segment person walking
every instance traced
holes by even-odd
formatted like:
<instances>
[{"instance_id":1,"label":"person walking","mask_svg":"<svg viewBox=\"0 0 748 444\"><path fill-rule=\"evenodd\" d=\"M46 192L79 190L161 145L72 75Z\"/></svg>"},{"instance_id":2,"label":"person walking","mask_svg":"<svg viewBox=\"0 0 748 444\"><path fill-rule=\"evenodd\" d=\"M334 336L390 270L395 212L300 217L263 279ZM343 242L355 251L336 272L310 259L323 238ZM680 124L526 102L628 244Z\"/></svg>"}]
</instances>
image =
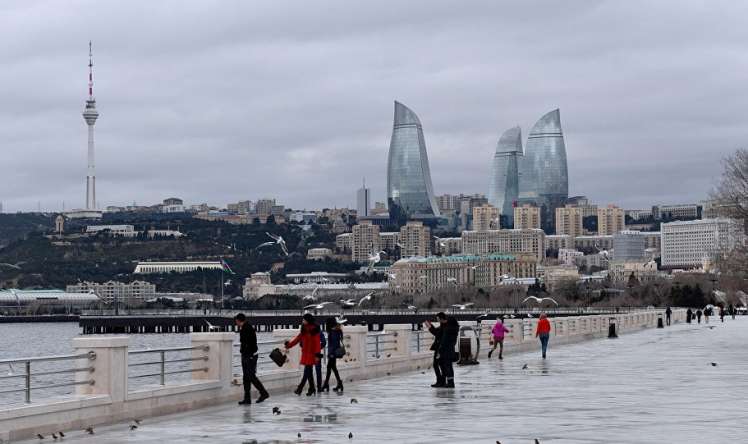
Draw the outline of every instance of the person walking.
<instances>
[{"instance_id":1,"label":"person walking","mask_svg":"<svg viewBox=\"0 0 748 444\"><path fill-rule=\"evenodd\" d=\"M704 310L703 315L704 315L705 323L708 324L709 322L709 318L712 314L711 308L707 306Z\"/></svg>"},{"instance_id":2,"label":"person walking","mask_svg":"<svg viewBox=\"0 0 748 444\"><path fill-rule=\"evenodd\" d=\"M725 310L723 306L721 304L719 307L719 316L722 323L724 323L725 314Z\"/></svg>"},{"instance_id":3,"label":"person walking","mask_svg":"<svg viewBox=\"0 0 748 444\"><path fill-rule=\"evenodd\" d=\"M666 309L665 313L666 315L666 325L669 326L671 325L671 321L672 311L670 306L669 305Z\"/></svg>"},{"instance_id":4,"label":"person walking","mask_svg":"<svg viewBox=\"0 0 748 444\"><path fill-rule=\"evenodd\" d=\"M548 319L546 313L541 313L540 318L537 325L536 331L536 335L539 339L541 344L542 356L543 359L546 359L547 351L551 328L551 325Z\"/></svg>"},{"instance_id":5,"label":"person walking","mask_svg":"<svg viewBox=\"0 0 748 444\"><path fill-rule=\"evenodd\" d=\"M736 310L733 304L731 303L728 310L730 315L733 320L735 320L736 312Z\"/></svg>"},{"instance_id":6,"label":"person walking","mask_svg":"<svg viewBox=\"0 0 748 444\"><path fill-rule=\"evenodd\" d=\"M244 396L243 400L238 403L241 405L247 405L251 404L251 386L254 385L260 395L256 402L261 403L269 398L269 394L259 379L256 374L258 357L258 349L256 331L254 327L247 321L246 316L242 313L238 313L234 319L236 324L239 329L240 339L240 349L243 379Z\"/></svg>"},{"instance_id":7,"label":"person walking","mask_svg":"<svg viewBox=\"0 0 748 444\"><path fill-rule=\"evenodd\" d=\"M430 386L435 388L439 387L444 387L445 383L444 377L442 374L438 359L439 357L439 351L442 335L441 326L434 326L430 321L426 321L425 325L429 332L433 335L434 339L430 349L433 353L432 361L432 365L436 378L436 382ZM439 315L444 313L438 313L437 320Z\"/></svg>"},{"instance_id":8,"label":"person walking","mask_svg":"<svg viewBox=\"0 0 748 444\"><path fill-rule=\"evenodd\" d=\"M323 385L320 391L329 391L329 381L332 374L334 374L337 384L333 391L343 393L343 383L337 368L337 359L343 358L345 351L343 344L343 336L342 327L335 318L329 318L326 320L327 340L327 354L326 377Z\"/></svg>"},{"instance_id":9,"label":"person walking","mask_svg":"<svg viewBox=\"0 0 748 444\"><path fill-rule=\"evenodd\" d=\"M323 356L320 357L315 365L315 369L316 379L317 388L321 391L322 383L322 362ZM320 329L320 346L321 354L326 348L327 342L325 333Z\"/></svg>"},{"instance_id":10,"label":"person walking","mask_svg":"<svg viewBox=\"0 0 748 444\"><path fill-rule=\"evenodd\" d=\"M492 341L493 345L492 349L488 353L488 358L490 359L497 346L499 347L499 354L498 359L503 361L503 353L505 332L506 334L510 331L504 324L504 318L500 316L492 329Z\"/></svg>"},{"instance_id":11,"label":"person walking","mask_svg":"<svg viewBox=\"0 0 748 444\"><path fill-rule=\"evenodd\" d=\"M686 322L690 324L693 316L693 311L689 308L688 307L686 314Z\"/></svg>"},{"instance_id":12,"label":"person walking","mask_svg":"<svg viewBox=\"0 0 748 444\"><path fill-rule=\"evenodd\" d=\"M696 314L697 319L697 323L699 324L701 323L702 313L701 309L697 309Z\"/></svg>"},{"instance_id":13,"label":"person walking","mask_svg":"<svg viewBox=\"0 0 748 444\"><path fill-rule=\"evenodd\" d=\"M294 393L300 395L308 381L309 387L306 396L313 396L316 392L313 371L314 367L322 355L321 350L320 330L313 315L307 312L303 317L302 323L299 334L291 340L284 343L286 350L292 349L295 345L300 344L301 352L300 364L304 367L302 380Z\"/></svg>"}]
</instances>

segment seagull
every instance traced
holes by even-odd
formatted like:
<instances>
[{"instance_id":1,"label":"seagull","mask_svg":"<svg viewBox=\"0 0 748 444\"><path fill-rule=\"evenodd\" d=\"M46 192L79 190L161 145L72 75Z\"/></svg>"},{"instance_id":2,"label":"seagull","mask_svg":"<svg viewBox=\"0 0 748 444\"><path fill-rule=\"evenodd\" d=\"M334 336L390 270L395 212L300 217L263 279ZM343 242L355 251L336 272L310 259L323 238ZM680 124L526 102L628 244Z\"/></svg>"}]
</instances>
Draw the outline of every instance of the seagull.
<instances>
[{"instance_id":1,"label":"seagull","mask_svg":"<svg viewBox=\"0 0 748 444\"><path fill-rule=\"evenodd\" d=\"M367 269L367 273L368 272L372 271L374 266L381 261L381 254L386 254L386 252L384 251L379 251L369 256L369 265Z\"/></svg>"},{"instance_id":2,"label":"seagull","mask_svg":"<svg viewBox=\"0 0 748 444\"><path fill-rule=\"evenodd\" d=\"M360 306L366 301L371 301L374 292L370 292L359 301L357 305Z\"/></svg>"},{"instance_id":3,"label":"seagull","mask_svg":"<svg viewBox=\"0 0 748 444\"><path fill-rule=\"evenodd\" d=\"M208 330L211 331L218 331L219 329L219 327L212 324L206 320L203 321L208 325Z\"/></svg>"},{"instance_id":4,"label":"seagull","mask_svg":"<svg viewBox=\"0 0 748 444\"><path fill-rule=\"evenodd\" d=\"M477 265L475 266L471 266L471 268L470 266L471 270L475 270L480 267Z\"/></svg>"},{"instance_id":5,"label":"seagull","mask_svg":"<svg viewBox=\"0 0 748 444\"><path fill-rule=\"evenodd\" d=\"M58 437L55 433L52 433L51 437L52 436L55 441L56 439L57 441Z\"/></svg>"},{"instance_id":6,"label":"seagull","mask_svg":"<svg viewBox=\"0 0 748 444\"><path fill-rule=\"evenodd\" d=\"M133 424L131 425L130 426L130 430L133 431L137 429L138 427L137 425Z\"/></svg>"},{"instance_id":7,"label":"seagull","mask_svg":"<svg viewBox=\"0 0 748 444\"><path fill-rule=\"evenodd\" d=\"M133 420L135 424L140 425L142 421L141 419L135 419Z\"/></svg>"},{"instance_id":8,"label":"seagull","mask_svg":"<svg viewBox=\"0 0 748 444\"><path fill-rule=\"evenodd\" d=\"M471 306L475 304L471 302L468 303L462 304L452 304L451 307L461 310L465 310L466 308Z\"/></svg>"},{"instance_id":9,"label":"seagull","mask_svg":"<svg viewBox=\"0 0 748 444\"><path fill-rule=\"evenodd\" d=\"M304 307L304 310L322 310L327 305L332 304L332 302L323 302L321 303L308 305Z\"/></svg>"},{"instance_id":10,"label":"seagull","mask_svg":"<svg viewBox=\"0 0 748 444\"><path fill-rule=\"evenodd\" d=\"M711 366L716 367L718 364L715 362L711 362Z\"/></svg>"},{"instance_id":11,"label":"seagull","mask_svg":"<svg viewBox=\"0 0 748 444\"><path fill-rule=\"evenodd\" d=\"M60 437L64 438L65 436L65 434L61 431L59 432L58 432L60 436Z\"/></svg>"},{"instance_id":12,"label":"seagull","mask_svg":"<svg viewBox=\"0 0 748 444\"><path fill-rule=\"evenodd\" d=\"M341 305L345 308L351 308L355 306L356 305L356 301L352 299L343 300L341 299L340 301Z\"/></svg>"},{"instance_id":13,"label":"seagull","mask_svg":"<svg viewBox=\"0 0 748 444\"><path fill-rule=\"evenodd\" d=\"M358 404L358 400L356 398L352 398L350 402L352 404Z\"/></svg>"},{"instance_id":14,"label":"seagull","mask_svg":"<svg viewBox=\"0 0 748 444\"><path fill-rule=\"evenodd\" d=\"M344 318L339 318L335 317L336 321L338 324L343 325L348 322L348 320Z\"/></svg>"},{"instance_id":15,"label":"seagull","mask_svg":"<svg viewBox=\"0 0 748 444\"><path fill-rule=\"evenodd\" d=\"M280 408L276 406L277 407L273 407L272 411L273 415L280 415L281 413L281 412Z\"/></svg>"},{"instance_id":16,"label":"seagull","mask_svg":"<svg viewBox=\"0 0 748 444\"><path fill-rule=\"evenodd\" d=\"M351 439L353 439L353 435L352 432L349 432L348 438Z\"/></svg>"},{"instance_id":17,"label":"seagull","mask_svg":"<svg viewBox=\"0 0 748 444\"><path fill-rule=\"evenodd\" d=\"M93 427L89 427L85 429L85 432L91 435L95 434L94 433L94 431Z\"/></svg>"},{"instance_id":18,"label":"seagull","mask_svg":"<svg viewBox=\"0 0 748 444\"><path fill-rule=\"evenodd\" d=\"M21 269L20 265L26 262L20 262L16 264L4 263L0 263L0 267L4 266L5 267L21 270Z\"/></svg>"},{"instance_id":19,"label":"seagull","mask_svg":"<svg viewBox=\"0 0 748 444\"><path fill-rule=\"evenodd\" d=\"M417 310L418 308L416 306L412 305L408 305L407 308L409 310Z\"/></svg>"},{"instance_id":20,"label":"seagull","mask_svg":"<svg viewBox=\"0 0 748 444\"><path fill-rule=\"evenodd\" d=\"M486 318L488 317L488 313L484 313L484 314L479 315L476 317L476 321L480 321L481 319Z\"/></svg>"},{"instance_id":21,"label":"seagull","mask_svg":"<svg viewBox=\"0 0 748 444\"><path fill-rule=\"evenodd\" d=\"M527 316L528 318L532 318L533 317L531 313L528 313Z\"/></svg>"},{"instance_id":22,"label":"seagull","mask_svg":"<svg viewBox=\"0 0 748 444\"><path fill-rule=\"evenodd\" d=\"M279 235L274 235L268 232L265 233L276 242L281 248L283 252L287 257L288 255L288 251L286 243L284 239Z\"/></svg>"},{"instance_id":23,"label":"seagull","mask_svg":"<svg viewBox=\"0 0 748 444\"><path fill-rule=\"evenodd\" d=\"M457 283L457 278L453 277L449 277L445 280L448 282L455 283Z\"/></svg>"},{"instance_id":24,"label":"seagull","mask_svg":"<svg viewBox=\"0 0 748 444\"><path fill-rule=\"evenodd\" d=\"M525 363L522 368L522 370L524 370L528 369L528 364Z\"/></svg>"},{"instance_id":25,"label":"seagull","mask_svg":"<svg viewBox=\"0 0 748 444\"><path fill-rule=\"evenodd\" d=\"M313 302L317 300L316 299L315 295L319 288L319 286L315 287L312 293L308 295L305 295L303 298L304 301L309 301Z\"/></svg>"},{"instance_id":26,"label":"seagull","mask_svg":"<svg viewBox=\"0 0 748 444\"><path fill-rule=\"evenodd\" d=\"M446 248L446 242L442 240L438 237L437 236L433 236L433 237L439 245L440 247L445 248Z\"/></svg>"},{"instance_id":27,"label":"seagull","mask_svg":"<svg viewBox=\"0 0 748 444\"><path fill-rule=\"evenodd\" d=\"M392 273L388 273L388 277L393 280L396 280L397 279L397 275Z\"/></svg>"},{"instance_id":28,"label":"seagull","mask_svg":"<svg viewBox=\"0 0 748 444\"><path fill-rule=\"evenodd\" d=\"M530 300L533 300L539 304L542 304L545 300L549 301L558 306L558 304L553 298L547 297L539 298L534 296L530 296L526 298L521 302L525 303Z\"/></svg>"},{"instance_id":29,"label":"seagull","mask_svg":"<svg viewBox=\"0 0 748 444\"><path fill-rule=\"evenodd\" d=\"M43 440L44 438L44 436L40 434L37 434L38 439Z\"/></svg>"}]
</instances>

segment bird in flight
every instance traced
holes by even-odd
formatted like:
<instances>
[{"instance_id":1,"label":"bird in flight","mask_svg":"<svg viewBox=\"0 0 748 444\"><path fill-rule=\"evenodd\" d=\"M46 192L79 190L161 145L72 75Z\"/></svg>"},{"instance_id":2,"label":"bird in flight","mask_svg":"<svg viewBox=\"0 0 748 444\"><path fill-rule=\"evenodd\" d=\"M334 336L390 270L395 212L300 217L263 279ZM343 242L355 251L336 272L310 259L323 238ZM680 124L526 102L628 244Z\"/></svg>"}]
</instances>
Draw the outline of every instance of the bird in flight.
<instances>
[{"instance_id":1,"label":"bird in flight","mask_svg":"<svg viewBox=\"0 0 748 444\"><path fill-rule=\"evenodd\" d=\"M456 284L457 282L457 278L453 277L449 277L445 280L448 282Z\"/></svg>"},{"instance_id":2,"label":"bird in flight","mask_svg":"<svg viewBox=\"0 0 748 444\"><path fill-rule=\"evenodd\" d=\"M266 235L273 239L273 242L266 242L260 245L255 249L259 249L264 247L276 245L280 246L280 247L286 257L289 254L285 240L279 235L274 235L266 231Z\"/></svg>"},{"instance_id":3,"label":"bird in flight","mask_svg":"<svg viewBox=\"0 0 748 444\"><path fill-rule=\"evenodd\" d=\"M470 302L469 303L461 304L454 304L450 306L454 308L456 309L463 310L464 310L469 307L474 305L474 303Z\"/></svg>"},{"instance_id":4,"label":"bird in flight","mask_svg":"<svg viewBox=\"0 0 748 444\"><path fill-rule=\"evenodd\" d=\"M341 305L345 308L351 308L355 306L356 305L356 301L352 299L347 299L345 300L341 299L340 301Z\"/></svg>"},{"instance_id":5,"label":"bird in flight","mask_svg":"<svg viewBox=\"0 0 748 444\"><path fill-rule=\"evenodd\" d=\"M371 301L374 292L371 292L367 294L367 295L360 299L357 305L360 306L366 301Z\"/></svg>"},{"instance_id":6,"label":"bird in flight","mask_svg":"<svg viewBox=\"0 0 748 444\"><path fill-rule=\"evenodd\" d=\"M304 307L304 310L322 310L327 305L332 304L332 302L323 302L321 303L308 305Z\"/></svg>"},{"instance_id":7,"label":"bird in flight","mask_svg":"<svg viewBox=\"0 0 748 444\"><path fill-rule=\"evenodd\" d=\"M319 287L318 285L317 287L315 287L312 293L303 297L303 301L312 302L316 301L316 292L318 291Z\"/></svg>"},{"instance_id":8,"label":"bird in flight","mask_svg":"<svg viewBox=\"0 0 748 444\"><path fill-rule=\"evenodd\" d=\"M374 266L381 261L381 254L386 254L386 252L384 251L379 251L369 256L368 261L369 259L369 265L367 269L367 273L372 271Z\"/></svg>"},{"instance_id":9,"label":"bird in flight","mask_svg":"<svg viewBox=\"0 0 748 444\"><path fill-rule=\"evenodd\" d=\"M534 300L536 303L541 304L545 301L549 301L558 306L558 303L553 298L547 297L539 298L535 296L530 296L526 298L521 302L525 303L530 300Z\"/></svg>"}]
</instances>

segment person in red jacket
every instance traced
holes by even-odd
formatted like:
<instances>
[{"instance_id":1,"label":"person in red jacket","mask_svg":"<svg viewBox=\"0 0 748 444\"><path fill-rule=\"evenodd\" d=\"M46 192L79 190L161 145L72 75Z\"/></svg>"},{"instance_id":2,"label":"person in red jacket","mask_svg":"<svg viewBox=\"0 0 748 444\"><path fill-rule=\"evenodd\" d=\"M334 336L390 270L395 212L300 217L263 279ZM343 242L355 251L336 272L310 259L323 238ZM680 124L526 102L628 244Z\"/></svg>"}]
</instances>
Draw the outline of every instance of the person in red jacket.
<instances>
[{"instance_id":1,"label":"person in red jacket","mask_svg":"<svg viewBox=\"0 0 748 444\"><path fill-rule=\"evenodd\" d=\"M306 396L313 396L316 392L313 374L314 367L322 356L321 351L320 328L312 314L306 313L303 317L300 333L290 341L285 342L286 351L299 343L302 351L300 363L304 368L303 377L300 384L294 392L299 396L308 380L309 386Z\"/></svg>"},{"instance_id":2,"label":"person in red jacket","mask_svg":"<svg viewBox=\"0 0 748 444\"><path fill-rule=\"evenodd\" d=\"M542 358L546 360L546 355L549 338L549 334L551 330L551 325L545 313L541 313L539 321L537 325L536 333L536 337L538 337L541 343L542 354Z\"/></svg>"}]
</instances>

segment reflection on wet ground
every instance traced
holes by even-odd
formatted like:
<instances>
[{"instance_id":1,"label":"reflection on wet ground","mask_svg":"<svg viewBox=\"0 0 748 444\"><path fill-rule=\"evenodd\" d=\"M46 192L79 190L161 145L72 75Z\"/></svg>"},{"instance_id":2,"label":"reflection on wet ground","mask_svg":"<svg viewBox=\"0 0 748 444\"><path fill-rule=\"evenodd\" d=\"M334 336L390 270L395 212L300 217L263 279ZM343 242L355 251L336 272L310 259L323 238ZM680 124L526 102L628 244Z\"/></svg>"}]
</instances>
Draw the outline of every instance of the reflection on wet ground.
<instances>
[{"instance_id":1,"label":"reflection on wet ground","mask_svg":"<svg viewBox=\"0 0 748 444\"><path fill-rule=\"evenodd\" d=\"M748 386L748 355L743 344L748 336L748 317L722 323L682 325L624 335L614 340L603 339L561 347L550 346L549 359L543 362L538 353L507 354L503 361L483 359L481 365L458 368L456 390L430 389L433 377L430 372L418 372L347 385L343 396L332 393L310 398L287 394L274 396L263 404L246 407L226 405L144 421L139 429L131 432L126 424L98 428L93 437L71 431L65 442L108 444L131 443L330 443L353 442L430 443L439 440L452 443L533 443L536 438L542 443L637 443L741 442L748 429L748 402L744 401ZM272 415L273 406L281 409L281 415ZM351 397L360 401L352 405Z\"/></svg>"}]
</instances>

